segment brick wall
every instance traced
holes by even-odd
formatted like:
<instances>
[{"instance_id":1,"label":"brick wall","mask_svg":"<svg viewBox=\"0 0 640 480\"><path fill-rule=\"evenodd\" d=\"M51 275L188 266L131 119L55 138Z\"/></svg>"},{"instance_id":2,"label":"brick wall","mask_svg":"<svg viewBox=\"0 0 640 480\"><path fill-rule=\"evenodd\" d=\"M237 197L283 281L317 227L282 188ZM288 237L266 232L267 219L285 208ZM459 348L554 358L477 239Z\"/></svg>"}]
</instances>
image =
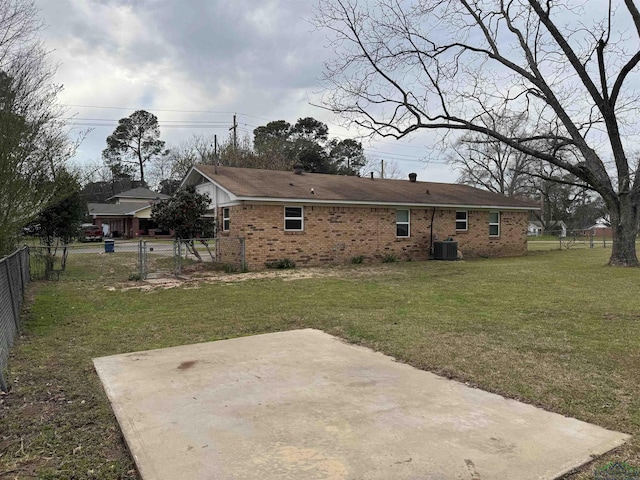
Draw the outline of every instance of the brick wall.
<instances>
[{"instance_id":1,"label":"brick wall","mask_svg":"<svg viewBox=\"0 0 640 480\"><path fill-rule=\"evenodd\" d=\"M363 255L367 261L380 261L391 254L399 260L427 260L430 253L432 209L411 209L410 223L411 233L409 238L396 238L396 208L357 207L304 205L304 232L284 232L284 209L282 205L245 204L230 207L230 228L228 232L221 232L221 236L241 237L245 238L245 259L248 267L252 269L264 268L264 263L288 257L302 266L349 263L353 257ZM433 241L444 240L450 236L459 242L459 249L465 257L486 256L523 255L526 251L526 229L528 222L528 212L501 212L500 237L489 237L489 211L468 211L469 227L467 232L455 232L455 210L437 209L433 218ZM218 210L220 224L222 224L222 209Z\"/></svg>"},{"instance_id":2,"label":"brick wall","mask_svg":"<svg viewBox=\"0 0 640 480\"><path fill-rule=\"evenodd\" d=\"M459 249L464 256L474 257L481 256L486 257L513 256L524 255L527 251L527 237L526 233L529 217L529 212L500 211L500 234L497 238L489 236L489 212L485 210L470 210L468 214L468 230L464 232L458 231L449 235L459 243Z\"/></svg>"}]
</instances>

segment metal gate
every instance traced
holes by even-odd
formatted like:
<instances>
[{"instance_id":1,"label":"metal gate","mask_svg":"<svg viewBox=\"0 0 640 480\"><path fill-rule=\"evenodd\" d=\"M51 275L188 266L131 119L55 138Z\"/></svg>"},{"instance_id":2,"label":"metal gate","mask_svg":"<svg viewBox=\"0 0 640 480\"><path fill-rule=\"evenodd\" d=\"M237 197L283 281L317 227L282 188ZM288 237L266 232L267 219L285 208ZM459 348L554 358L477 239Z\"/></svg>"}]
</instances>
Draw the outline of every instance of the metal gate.
<instances>
[{"instance_id":1,"label":"metal gate","mask_svg":"<svg viewBox=\"0 0 640 480\"><path fill-rule=\"evenodd\" d=\"M245 258L244 237L219 237L208 239L176 239L170 243L166 241L160 241L140 240L138 246L138 274L140 280L146 280L152 275L183 275L186 266L197 264L212 264L211 269L223 268L232 271L240 271L245 269Z\"/></svg>"}]
</instances>

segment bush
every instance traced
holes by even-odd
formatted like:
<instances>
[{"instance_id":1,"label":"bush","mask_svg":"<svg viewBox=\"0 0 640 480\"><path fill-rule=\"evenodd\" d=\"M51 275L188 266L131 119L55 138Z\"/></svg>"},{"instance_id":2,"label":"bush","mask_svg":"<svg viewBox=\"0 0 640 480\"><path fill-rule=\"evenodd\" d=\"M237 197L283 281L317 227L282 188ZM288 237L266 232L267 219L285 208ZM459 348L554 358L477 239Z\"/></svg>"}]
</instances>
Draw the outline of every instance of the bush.
<instances>
[{"instance_id":1,"label":"bush","mask_svg":"<svg viewBox=\"0 0 640 480\"><path fill-rule=\"evenodd\" d=\"M265 263L267 268L274 269L288 269L295 268L296 266L295 262L288 258L284 258Z\"/></svg>"},{"instance_id":2,"label":"bush","mask_svg":"<svg viewBox=\"0 0 640 480\"><path fill-rule=\"evenodd\" d=\"M140 274L136 272L135 273L131 273L129 276L129 281L140 281L141 279Z\"/></svg>"},{"instance_id":3,"label":"bush","mask_svg":"<svg viewBox=\"0 0 640 480\"><path fill-rule=\"evenodd\" d=\"M360 255L352 257L351 262L353 264L362 264L364 261L365 257L363 255Z\"/></svg>"},{"instance_id":4,"label":"bush","mask_svg":"<svg viewBox=\"0 0 640 480\"><path fill-rule=\"evenodd\" d=\"M232 264L224 264L223 266L223 270L224 272L230 274L239 272L238 271L238 267Z\"/></svg>"},{"instance_id":5,"label":"bush","mask_svg":"<svg viewBox=\"0 0 640 480\"><path fill-rule=\"evenodd\" d=\"M397 261L397 257L395 255L391 254L388 254L384 256L382 260L382 263L393 263Z\"/></svg>"}]
</instances>

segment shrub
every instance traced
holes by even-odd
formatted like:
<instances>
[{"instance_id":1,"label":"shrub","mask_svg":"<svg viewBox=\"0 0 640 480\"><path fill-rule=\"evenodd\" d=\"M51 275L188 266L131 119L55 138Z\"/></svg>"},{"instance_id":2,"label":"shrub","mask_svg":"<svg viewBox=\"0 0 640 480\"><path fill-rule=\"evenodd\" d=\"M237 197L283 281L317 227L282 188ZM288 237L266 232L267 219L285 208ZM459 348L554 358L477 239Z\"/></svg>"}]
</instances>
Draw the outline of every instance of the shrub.
<instances>
[{"instance_id":1,"label":"shrub","mask_svg":"<svg viewBox=\"0 0 640 480\"><path fill-rule=\"evenodd\" d=\"M228 264L228 263L223 265L223 270L224 272L229 274L238 272L238 267L232 264Z\"/></svg>"},{"instance_id":2,"label":"shrub","mask_svg":"<svg viewBox=\"0 0 640 480\"><path fill-rule=\"evenodd\" d=\"M284 259L273 260L275 261L268 262L265 264L267 268L274 269L286 269L295 268L296 266L295 262L292 260L288 258L282 258Z\"/></svg>"},{"instance_id":3,"label":"shrub","mask_svg":"<svg viewBox=\"0 0 640 480\"><path fill-rule=\"evenodd\" d=\"M397 261L397 257L395 255L391 254L388 254L384 256L382 260L382 263L393 263Z\"/></svg>"},{"instance_id":4,"label":"shrub","mask_svg":"<svg viewBox=\"0 0 640 480\"><path fill-rule=\"evenodd\" d=\"M363 255L359 255L351 258L351 263L354 264L362 264L364 261L365 257Z\"/></svg>"}]
</instances>

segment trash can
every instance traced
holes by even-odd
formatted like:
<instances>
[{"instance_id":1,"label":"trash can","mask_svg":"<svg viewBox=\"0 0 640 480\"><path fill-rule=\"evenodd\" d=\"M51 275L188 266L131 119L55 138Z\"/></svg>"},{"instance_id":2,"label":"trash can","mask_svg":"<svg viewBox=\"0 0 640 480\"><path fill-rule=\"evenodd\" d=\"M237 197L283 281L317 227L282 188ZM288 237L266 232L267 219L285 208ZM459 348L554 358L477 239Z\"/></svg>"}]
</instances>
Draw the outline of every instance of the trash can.
<instances>
[{"instance_id":1,"label":"trash can","mask_svg":"<svg viewBox=\"0 0 640 480\"><path fill-rule=\"evenodd\" d=\"M105 239L104 244L105 253L114 253L115 249L115 244L114 240L106 240Z\"/></svg>"}]
</instances>

